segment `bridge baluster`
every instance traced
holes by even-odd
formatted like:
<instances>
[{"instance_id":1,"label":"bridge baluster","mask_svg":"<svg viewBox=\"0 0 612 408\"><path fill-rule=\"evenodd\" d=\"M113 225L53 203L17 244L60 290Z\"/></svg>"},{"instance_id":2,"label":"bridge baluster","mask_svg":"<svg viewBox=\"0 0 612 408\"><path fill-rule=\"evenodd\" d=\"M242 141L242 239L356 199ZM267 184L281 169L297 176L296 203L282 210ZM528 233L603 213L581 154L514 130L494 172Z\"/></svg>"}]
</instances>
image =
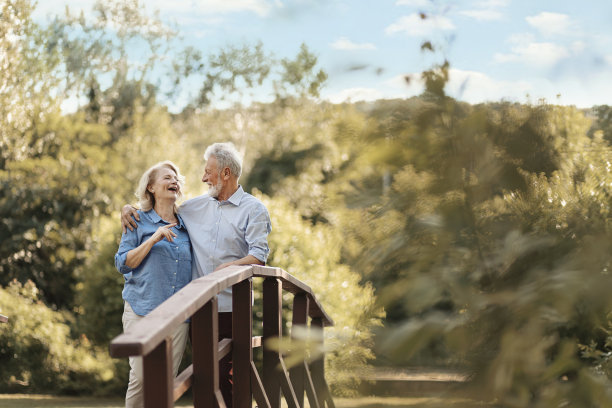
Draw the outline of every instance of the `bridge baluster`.
<instances>
[{"instance_id":1,"label":"bridge baluster","mask_svg":"<svg viewBox=\"0 0 612 408\"><path fill-rule=\"evenodd\" d=\"M292 328L291 339L299 339L294 332L300 327L305 328L307 324L309 303L308 297L306 293L299 293L294 296L293 307ZM290 377L297 400L300 407L304 407L305 376L304 365L302 364L298 364L290 369Z\"/></svg>"},{"instance_id":2,"label":"bridge baluster","mask_svg":"<svg viewBox=\"0 0 612 408\"><path fill-rule=\"evenodd\" d=\"M232 360L233 370L233 408L251 408L252 395L250 378L251 376L251 364L253 356L252 349L252 283L251 279L247 279L233 286L232 336L233 336Z\"/></svg>"},{"instance_id":3,"label":"bridge baluster","mask_svg":"<svg viewBox=\"0 0 612 408\"><path fill-rule=\"evenodd\" d=\"M271 408L280 408L281 395L280 392L281 388L278 370L280 355L279 351L271 349L267 341L274 338L279 339L282 335L282 284L280 280L275 278L265 278L263 284L263 364L262 368L263 374L262 379L264 388L270 402Z\"/></svg>"},{"instance_id":4,"label":"bridge baluster","mask_svg":"<svg viewBox=\"0 0 612 408\"><path fill-rule=\"evenodd\" d=\"M164 340L148 354L143 356L143 372L144 406L154 408L159 407L161 408L172 407L174 402L173 395L173 387L172 368L173 364L172 353L172 338L169 337Z\"/></svg>"},{"instance_id":5,"label":"bridge baluster","mask_svg":"<svg viewBox=\"0 0 612 408\"><path fill-rule=\"evenodd\" d=\"M220 393L219 388L219 369L218 346L218 302L215 296L193 315L191 326L192 332L193 388L193 396L194 408L214 407L218 407L216 396Z\"/></svg>"}]
</instances>

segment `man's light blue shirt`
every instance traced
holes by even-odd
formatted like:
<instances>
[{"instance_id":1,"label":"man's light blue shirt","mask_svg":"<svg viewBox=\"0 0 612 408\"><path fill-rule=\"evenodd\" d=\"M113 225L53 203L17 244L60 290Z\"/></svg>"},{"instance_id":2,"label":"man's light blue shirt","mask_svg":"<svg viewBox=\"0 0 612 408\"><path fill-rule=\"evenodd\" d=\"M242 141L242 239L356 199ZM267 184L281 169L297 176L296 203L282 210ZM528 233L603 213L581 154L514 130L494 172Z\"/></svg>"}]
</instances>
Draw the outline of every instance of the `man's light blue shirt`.
<instances>
[{"instance_id":1,"label":"man's light blue shirt","mask_svg":"<svg viewBox=\"0 0 612 408\"><path fill-rule=\"evenodd\" d=\"M124 300L128 302L136 314L142 316L146 315L168 298L177 292L191 281L192 259L189 235L182 219L178 216L178 225L171 229L177 235L172 242L164 239L154 245L149 253L137 268L130 268L125 264L128 252L137 247L153 235L159 227L168 224L153 209L147 212L139 211L140 219L137 223L138 227L132 231L128 230L122 236L118 251L115 256L115 265L118 271L124 275L125 283L122 295Z\"/></svg>"},{"instance_id":2,"label":"man's light blue shirt","mask_svg":"<svg viewBox=\"0 0 612 408\"><path fill-rule=\"evenodd\" d=\"M252 195L246 193L240 185L238 189L227 201L220 201L206 194L186 201L179 207L179 213L183 219L189 233L193 250L194 261L192 267L192 279L210 274L221 264L243 258L249 254L264 263L268 260L269 250L267 238L271 230L271 224L268 212L263 203ZM227 312L232 310L231 288L218 295L219 312Z\"/></svg>"}]
</instances>

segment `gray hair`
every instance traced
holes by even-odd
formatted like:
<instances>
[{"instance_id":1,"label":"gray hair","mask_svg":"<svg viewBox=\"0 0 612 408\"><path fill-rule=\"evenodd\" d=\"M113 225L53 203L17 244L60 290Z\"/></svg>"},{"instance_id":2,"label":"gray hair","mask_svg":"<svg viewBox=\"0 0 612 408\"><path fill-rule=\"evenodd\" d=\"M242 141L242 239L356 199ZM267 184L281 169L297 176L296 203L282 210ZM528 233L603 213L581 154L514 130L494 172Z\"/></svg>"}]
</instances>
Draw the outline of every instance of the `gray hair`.
<instances>
[{"instance_id":1,"label":"gray hair","mask_svg":"<svg viewBox=\"0 0 612 408\"><path fill-rule=\"evenodd\" d=\"M242 169L242 159L232 142L227 142L225 143L214 143L207 148L204 154L204 158L207 162L211 155L215 157L218 163L219 174L224 168L228 167L233 175L235 175L238 179L241 175Z\"/></svg>"},{"instance_id":2,"label":"gray hair","mask_svg":"<svg viewBox=\"0 0 612 408\"><path fill-rule=\"evenodd\" d=\"M183 188L184 178L180 173L179 169L175 164L170 161L162 161L150 167L141 177L135 192L136 197L139 201L139 205L142 211L150 211L155 205L155 196L148 190L148 186L154 182L158 171L163 168L167 168L175 172L177 176L179 188L178 196L181 197ZM174 212L177 213L177 207L175 202L174 208Z\"/></svg>"}]
</instances>

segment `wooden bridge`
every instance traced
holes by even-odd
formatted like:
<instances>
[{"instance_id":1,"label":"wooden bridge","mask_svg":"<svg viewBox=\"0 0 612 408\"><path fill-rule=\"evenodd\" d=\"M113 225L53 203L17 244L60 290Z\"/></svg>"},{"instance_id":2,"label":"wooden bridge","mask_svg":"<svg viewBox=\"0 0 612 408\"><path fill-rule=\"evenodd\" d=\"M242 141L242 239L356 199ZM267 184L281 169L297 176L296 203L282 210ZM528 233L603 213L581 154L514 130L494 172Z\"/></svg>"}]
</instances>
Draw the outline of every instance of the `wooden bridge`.
<instances>
[{"instance_id":1,"label":"wooden bridge","mask_svg":"<svg viewBox=\"0 0 612 408\"><path fill-rule=\"evenodd\" d=\"M281 391L289 408L303 408L305 393L311 408L335 407L324 374L324 357L320 356L309 363L305 360L299 364L288 369L281 352L271 347L269 340L282 337L282 295L284 290L293 294L292 331L299 326L312 328L311 335L322 347L324 326L334 325L332 319L327 315L309 287L280 268L250 265L246 266L232 266L193 281L137 323L132 330L117 337L111 343L110 350L112 357L143 356L145 407L172 407L175 401L191 387L193 396L194 408L207 407L227 408L219 389L219 359L232 352L233 368L233 408L251 408L253 399L259 408L279 408L281 403ZM172 378L172 347L171 334L187 318L191 318L192 364L176 377ZM218 340L217 294L229 287L233 287L232 339ZM252 297L252 278L263 278L263 336L253 338ZM253 347L264 347L261 376L253 360Z\"/></svg>"}]
</instances>

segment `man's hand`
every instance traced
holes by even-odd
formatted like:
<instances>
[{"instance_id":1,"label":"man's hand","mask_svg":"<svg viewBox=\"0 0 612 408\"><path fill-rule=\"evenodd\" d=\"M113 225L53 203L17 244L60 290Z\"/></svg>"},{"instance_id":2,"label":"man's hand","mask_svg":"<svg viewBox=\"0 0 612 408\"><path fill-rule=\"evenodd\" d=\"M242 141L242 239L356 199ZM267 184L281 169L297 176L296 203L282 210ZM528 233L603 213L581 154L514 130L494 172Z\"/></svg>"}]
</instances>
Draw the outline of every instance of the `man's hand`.
<instances>
[{"instance_id":1,"label":"man's hand","mask_svg":"<svg viewBox=\"0 0 612 408\"><path fill-rule=\"evenodd\" d=\"M121 211L121 220L123 233L126 233L128 227L130 231L133 231L137 226L135 219L141 221L136 209L130 205L125 205Z\"/></svg>"},{"instance_id":2,"label":"man's hand","mask_svg":"<svg viewBox=\"0 0 612 408\"><path fill-rule=\"evenodd\" d=\"M246 255L248 256L233 261L224 263L218 266L213 272L219 271L219 270L229 266L236 265L264 265L264 262L261 261L256 258L252 255Z\"/></svg>"},{"instance_id":3,"label":"man's hand","mask_svg":"<svg viewBox=\"0 0 612 408\"><path fill-rule=\"evenodd\" d=\"M218 271L224 268L235 264L232 262L228 262L220 265L212 272L214 272Z\"/></svg>"}]
</instances>

